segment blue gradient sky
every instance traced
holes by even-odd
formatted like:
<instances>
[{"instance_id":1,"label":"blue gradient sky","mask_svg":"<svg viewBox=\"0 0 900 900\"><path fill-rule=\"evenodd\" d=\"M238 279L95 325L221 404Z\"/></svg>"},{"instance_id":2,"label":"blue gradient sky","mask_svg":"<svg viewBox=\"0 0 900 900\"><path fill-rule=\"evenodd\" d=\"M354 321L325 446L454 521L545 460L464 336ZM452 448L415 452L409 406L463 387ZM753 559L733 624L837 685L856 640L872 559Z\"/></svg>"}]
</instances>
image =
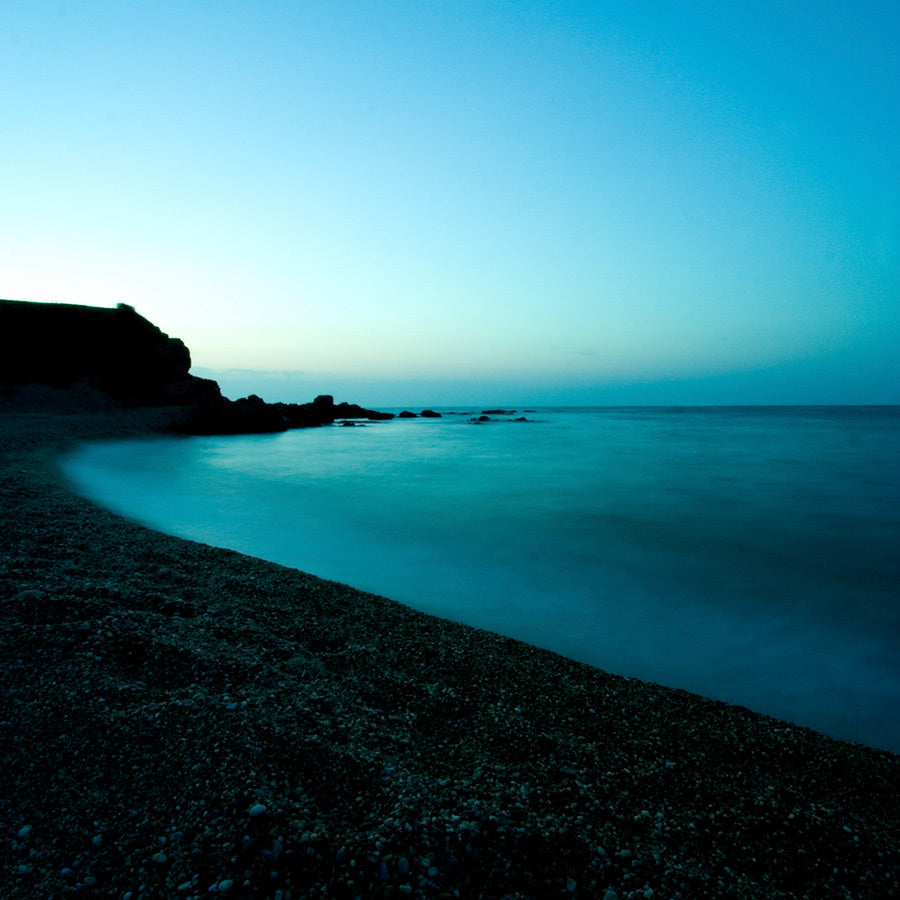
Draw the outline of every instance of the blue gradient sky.
<instances>
[{"instance_id":1,"label":"blue gradient sky","mask_svg":"<svg viewBox=\"0 0 900 900\"><path fill-rule=\"evenodd\" d=\"M623 3L69 2L7 2L0 24L0 297L108 305L124 300L191 348L196 372L216 376L230 397L254 391L271 400L304 400L321 391L372 405L491 403L898 403L900 395L900 3L892 2Z\"/></svg>"}]
</instances>

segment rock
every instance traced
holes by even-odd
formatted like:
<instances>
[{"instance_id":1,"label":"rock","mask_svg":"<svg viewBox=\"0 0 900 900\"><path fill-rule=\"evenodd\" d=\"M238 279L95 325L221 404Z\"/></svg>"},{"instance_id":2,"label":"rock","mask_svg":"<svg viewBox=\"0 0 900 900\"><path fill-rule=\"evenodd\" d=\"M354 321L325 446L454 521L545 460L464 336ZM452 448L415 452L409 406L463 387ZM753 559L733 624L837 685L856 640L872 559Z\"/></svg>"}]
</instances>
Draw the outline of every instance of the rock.
<instances>
[{"instance_id":1,"label":"rock","mask_svg":"<svg viewBox=\"0 0 900 900\"><path fill-rule=\"evenodd\" d=\"M338 419L365 419L371 421L389 420L394 418L394 414L365 409L357 405L344 402L335 405L332 395L319 395L312 403L302 404L289 404L279 403L271 404L279 413L288 428L304 427L315 427L332 424Z\"/></svg>"},{"instance_id":2,"label":"rock","mask_svg":"<svg viewBox=\"0 0 900 900\"><path fill-rule=\"evenodd\" d=\"M267 809L266 805L260 804L253 804L249 809L247 814L251 817L258 817L266 813Z\"/></svg>"},{"instance_id":3,"label":"rock","mask_svg":"<svg viewBox=\"0 0 900 900\"><path fill-rule=\"evenodd\" d=\"M156 853L152 856L152 861L156 864L162 865L168 862L168 859L165 853L160 851Z\"/></svg>"},{"instance_id":4,"label":"rock","mask_svg":"<svg viewBox=\"0 0 900 900\"><path fill-rule=\"evenodd\" d=\"M399 414L397 418L403 418L405 419L418 417L417 414L407 410L405 410Z\"/></svg>"},{"instance_id":5,"label":"rock","mask_svg":"<svg viewBox=\"0 0 900 900\"><path fill-rule=\"evenodd\" d=\"M22 840L28 838L31 833L32 829L32 825L26 825L21 827L18 831L16 835L17 839Z\"/></svg>"},{"instance_id":6,"label":"rock","mask_svg":"<svg viewBox=\"0 0 900 900\"><path fill-rule=\"evenodd\" d=\"M366 409L356 404L343 402L338 404L334 407L336 416L345 419L366 419L372 421L386 421L394 418L393 414Z\"/></svg>"},{"instance_id":7,"label":"rock","mask_svg":"<svg viewBox=\"0 0 900 900\"><path fill-rule=\"evenodd\" d=\"M113 309L61 303L41 303L1 300L0 305L0 383L17 386L31 383L67 388L79 383L101 392L122 404L156 406L192 402L196 385L188 373L191 366L190 353L182 341L168 336L125 303Z\"/></svg>"},{"instance_id":8,"label":"rock","mask_svg":"<svg viewBox=\"0 0 900 900\"><path fill-rule=\"evenodd\" d=\"M223 396L217 382L191 375L191 353L182 341L167 335L125 303L113 309L70 304L0 300L0 402L26 408L57 409L65 412L90 411L139 406L179 408L172 426L175 431L197 434L270 433L297 427L331 424L337 418L380 420L393 418L392 414L363 409L355 404L335 404L331 395L320 395L310 404L269 404L254 394L234 401Z\"/></svg>"},{"instance_id":9,"label":"rock","mask_svg":"<svg viewBox=\"0 0 900 900\"><path fill-rule=\"evenodd\" d=\"M421 412L421 416L428 418L441 418L443 414L430 409L426 409Z\"/></svg>"}]
</instances>

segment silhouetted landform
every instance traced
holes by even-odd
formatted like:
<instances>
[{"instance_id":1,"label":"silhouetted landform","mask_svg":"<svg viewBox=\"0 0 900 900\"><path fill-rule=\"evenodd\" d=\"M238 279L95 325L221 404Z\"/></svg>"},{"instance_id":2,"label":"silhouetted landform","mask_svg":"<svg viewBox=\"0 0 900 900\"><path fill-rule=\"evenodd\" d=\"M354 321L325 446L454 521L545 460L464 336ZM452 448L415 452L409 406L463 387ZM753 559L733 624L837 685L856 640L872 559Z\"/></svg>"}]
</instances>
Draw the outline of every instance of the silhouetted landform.
<instances>
[{"instance_id":1,"label":"silhouetted landform","mask_svg":"<svg viewBox=\"0 0 900 900\"><path fill-rule=\"evenodd\" d=\"M323 395L306 404L267 403L255 394L235 401L224 397L217 382L191 375L191 352L181 340L170 337L125 303L114 309L65 304L0 300L0 401L38 407L56 406L75 410L126 407L178 407L172 428L189 433L214 434L276 432L291 428L321 426L334 423L336 419L390 420L394 415L365 409L355 404L335 404L332 395Z\"/></svg>"},{"instance_id":2,"label":"silhouetted landform","mask_svg":"<svg viewBox=\"0 0 900 900\"><path fill-rule=\"evenodd\" d=\"M221 396L216 383L188 375L191 363L189 350L182 341L169 337L127 305L109 309L66 304L25 302L2 300L0 304L0 382L5 386L19 387L32 383L48 385L57 388L70 388L80 383L105 394L122 405L162 406L204 401Z\"/></svg>"},{"instance_id":3,"label":"silhouetted landform","mask_svg":"<svg viewBox=\"0 0 900 900\"><path fill-rule=\"evenodd\" d=\"M404 412L399 413L397 417L407 419L420 417L427 418L442 418L442 414L430 409L423 409L420 414L407 410L402 411Z\"/></svg>"},{"instance_id":4,"label":"silhouetted landform","mask_svg":"<svg viewBox=\"0 0 900 900\"><path fill-rule=\"evenodd\" d=\"M494 415L514 416L515 410L508 411L498 410L486 410L480 416L468 418L468 422L474 424L480 424L488 422L506 421L509 422L532 422L535 420L529 420L526 416L521 416L514 418L507 418L503 420L490 417Z\"/></svg>"}]
</instances>

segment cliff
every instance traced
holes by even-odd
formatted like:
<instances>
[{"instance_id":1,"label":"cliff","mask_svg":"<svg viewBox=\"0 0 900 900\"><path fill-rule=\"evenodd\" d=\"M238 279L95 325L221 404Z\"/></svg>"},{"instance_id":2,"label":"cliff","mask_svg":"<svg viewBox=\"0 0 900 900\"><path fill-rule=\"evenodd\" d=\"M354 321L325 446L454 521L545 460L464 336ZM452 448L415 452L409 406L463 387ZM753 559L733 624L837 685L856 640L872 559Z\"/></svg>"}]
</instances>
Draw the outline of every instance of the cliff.
<instances>
[{"instance_id":1,"label":"cliff","mask_svg":"<svg viewBox=\"0 0 900 900\"><path fill-rule=\"evenodd\" d=\"M189 375L191 360L189 351L182 341L170 337L125 304L113 309L64 304L23 302L0 300L0 385L16 387L32 383L67 389L80 384L100 391L123 405L179 405L220 395L217 386Z\"/></svg>"},{"instance_id":2,"label":"cliff","mask_svg":"<svg viewBox=\"0 0 900 900\"><path fill-rule=\"evenodd\" d=\"M0 300L0 405L65 406L69 408L99 408L145 406L178 408L173 420L178 430L196 433L233 433L281 431L290 428L330 424L337 418L393 418L390 414L378 413L347 404L335 405L332 397L325 395L308 404L270 404L255 395L235 401L223 397L217 382L190 375L191 353L181 340L171 337L124 303L114 309L65 304Z\"/></svg>"}]
</instances>

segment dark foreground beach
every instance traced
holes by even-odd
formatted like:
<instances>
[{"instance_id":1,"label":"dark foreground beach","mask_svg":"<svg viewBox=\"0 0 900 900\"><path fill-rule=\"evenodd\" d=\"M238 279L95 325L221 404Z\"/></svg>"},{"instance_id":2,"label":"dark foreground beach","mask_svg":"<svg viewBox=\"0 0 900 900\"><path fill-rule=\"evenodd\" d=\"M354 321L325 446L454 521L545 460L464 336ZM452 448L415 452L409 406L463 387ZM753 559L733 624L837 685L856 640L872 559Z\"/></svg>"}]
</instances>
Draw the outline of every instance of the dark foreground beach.
<instances>
[{"instance_id":1,"label":"dark foreground beach","mask_svg":"<svg viewBox=\"0 0 900 900\"><path fill-rule=\"evenodd\" d=\"M100 414L0 414L0 672L0 897L166 897L379 898L426 897L737 898L900 897L900 758L675 690L617 677L521 643L423 615L398 604L267 562L154 533L105 511L66 490L54 461L77 440L135 434L166 425L166 411Z\"/></svg>"}]
</instances>

